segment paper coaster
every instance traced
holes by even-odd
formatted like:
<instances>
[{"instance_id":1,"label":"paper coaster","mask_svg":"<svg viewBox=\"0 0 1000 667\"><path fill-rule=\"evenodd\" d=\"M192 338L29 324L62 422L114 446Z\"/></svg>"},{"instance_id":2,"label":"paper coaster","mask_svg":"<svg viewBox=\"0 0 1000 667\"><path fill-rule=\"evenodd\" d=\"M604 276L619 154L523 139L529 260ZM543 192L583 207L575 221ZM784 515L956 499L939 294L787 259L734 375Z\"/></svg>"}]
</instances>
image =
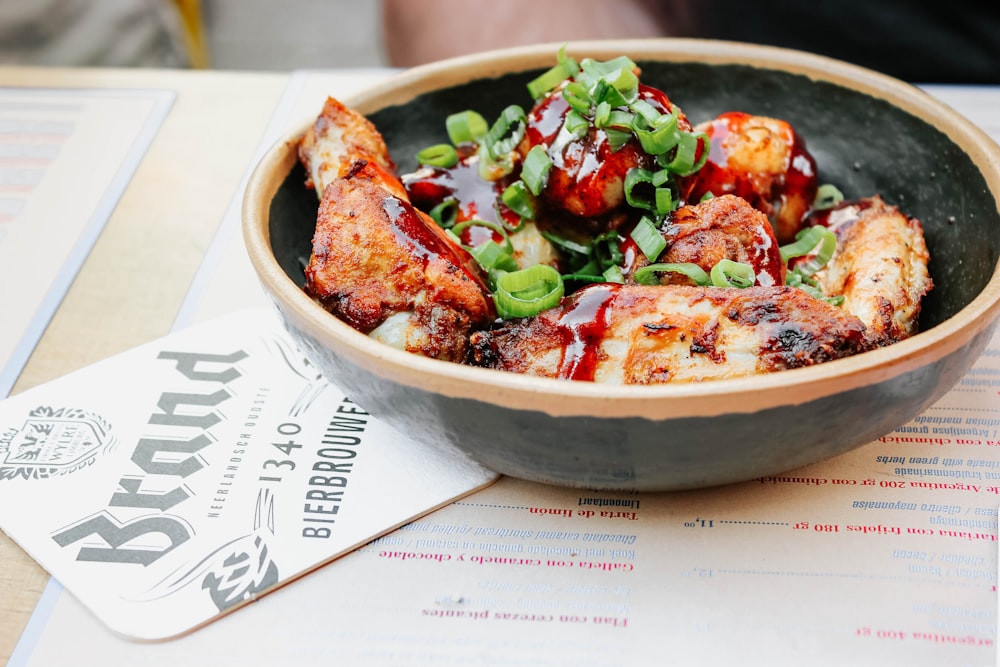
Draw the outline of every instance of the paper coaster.
<instances>
[{"instance_id":1,"label":"paper coaster","mask_svg":"<svg viewBox=\"0 0 1000 667\"><path fill-rule=\"evenodd\" d=\"M0 402L0 527L113 630L133 638L156 639L179 635L226 613L395 528L495 481L498 477L446 446L431 448L417 444L375 420L326 381L300 355L269 308L245 311L176 333Z\"/></svg>"}]
</instances>

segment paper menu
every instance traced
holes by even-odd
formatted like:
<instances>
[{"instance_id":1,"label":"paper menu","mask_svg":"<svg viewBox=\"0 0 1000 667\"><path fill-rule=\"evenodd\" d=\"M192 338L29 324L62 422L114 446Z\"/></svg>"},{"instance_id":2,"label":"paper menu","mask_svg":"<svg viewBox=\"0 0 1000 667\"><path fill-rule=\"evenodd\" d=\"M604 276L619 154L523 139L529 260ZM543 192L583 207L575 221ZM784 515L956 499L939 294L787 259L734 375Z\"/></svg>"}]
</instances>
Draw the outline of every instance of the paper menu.
<instances>
[{"instance_id":1,"label":"paper menu","mask_svg":"<svg viewBox=\"0 0 1000 667\"><path fill-rule=\"evenodd\" d=\"M0 289L0 309L5 313L0 341L0 397L7 394L112 211L134 171L159 128L174 99L173 91L18 88L0 88L0 285L18 285L18 289ZM25 253L23 248L38 248L37 253Z\"/></svg>"},{"instance_id":2,"label":"paper menu","mask_svg":"<svg viewBox=\"0 0 1000 667\"><path fill-rule=\"evenodd\" d=\"M0 402L0 527L114 631L133 638L158 639L186 632L240 606L418 516L494 481L498 477L448 447L419 447L378 422L321 378L290 343L272 308L239 312L175 333Z\"/></svg>"},{"instance_id":3,"label":"paper menu","mask_svg":"<svg viewBox=\"0 0 1000 667\"><path fill-rule=\"evenodd\" d=\"M959 396L960 412L943 403L891 436L829 462L725 488L672 494L627 494L565 489L507 479L395 531L240 612L179 640L154 646L124 642L107 634L64 596L49 619L27 664L47 665L66 660L206 665L220 660L262 663L383 665L482 664L657 665L667 661L690 665L749 664L993 665L996 651L996 494L974 476L1000 459L987 438L932 431L1000 418L993 392L979 393L974 383L972 394ZM969 378L987 377L1000 369L998 340ZM924 428L940 443L914 442L911 430ZM959 414L963 425L943 425Z\"/></svg>"}]
</instances>

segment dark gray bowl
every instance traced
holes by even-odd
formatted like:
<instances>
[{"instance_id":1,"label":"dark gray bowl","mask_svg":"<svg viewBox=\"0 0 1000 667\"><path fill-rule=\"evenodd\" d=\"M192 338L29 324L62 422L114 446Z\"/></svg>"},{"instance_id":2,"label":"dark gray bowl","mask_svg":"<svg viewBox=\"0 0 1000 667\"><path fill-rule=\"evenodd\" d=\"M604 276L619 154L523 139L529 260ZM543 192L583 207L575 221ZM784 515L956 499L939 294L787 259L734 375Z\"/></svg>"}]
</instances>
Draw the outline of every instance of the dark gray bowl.
<instances>
[{"instance_id":1,"label":"dark gray bowl","mask_svg":"<svg viewBox=\"0 0 1000 667\"><path fill-rule=\"evenodd\" d=\"M663 89L694 123L733 109L784 118L796 128L819 163L821 182L835 183L849 198L878 194L922 221L932 257L930 269L936 287L924 303L921 334L886 348L817 366L757 377L695 384L615 387L528 377L426 359L378 344L329 315L302 292L302 260L308 257L317 204L294 155L299 132L272 148L249 182L244 208L244 233L251 261L289 329L308 357L344 392L380 419L428 445L456 447L485 466L511 476L554 484L603 489L670 490L724 484L780 472L834 456L874 440L913 418L947 392L973 364L987 344L1000 308L1000 149L987 136L944 105L911 86L864 69L793 51L703 40L644 40L570 44L570 54L605 59L627 54L643 68L643 82ZM413 166L412 155L426 145L447 140L442 119L451 112L473 107L489 119L510 103L528 104L525 83L554 62L556 44L472 56L410 70L344 102L372 118L403 171Z\"/></svg>"}]
</instances>

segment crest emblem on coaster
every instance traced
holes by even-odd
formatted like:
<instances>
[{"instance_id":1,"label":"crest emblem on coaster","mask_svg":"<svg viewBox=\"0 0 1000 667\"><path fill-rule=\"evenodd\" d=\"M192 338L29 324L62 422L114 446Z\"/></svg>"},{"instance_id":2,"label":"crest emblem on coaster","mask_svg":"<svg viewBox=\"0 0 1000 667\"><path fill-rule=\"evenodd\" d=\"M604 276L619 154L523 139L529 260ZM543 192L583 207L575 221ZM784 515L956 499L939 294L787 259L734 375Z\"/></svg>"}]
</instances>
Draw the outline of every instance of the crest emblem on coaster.
<instances>
[{"instance_id":1,"label":"crest emblem on coaster","mask_svg":"<svg viewBox=\"0 0 1000 667\"><path fill-rule=\"evenodd\" d=\"M26 479L41 479L68 474L91 465L99 454L112 449L117 439L112 433L110 425L98 415L76 408L54 408L43 406L31 410L20 426L7 428L0 436L0 480L21 478Z\"/></svg>"}]
</instances>

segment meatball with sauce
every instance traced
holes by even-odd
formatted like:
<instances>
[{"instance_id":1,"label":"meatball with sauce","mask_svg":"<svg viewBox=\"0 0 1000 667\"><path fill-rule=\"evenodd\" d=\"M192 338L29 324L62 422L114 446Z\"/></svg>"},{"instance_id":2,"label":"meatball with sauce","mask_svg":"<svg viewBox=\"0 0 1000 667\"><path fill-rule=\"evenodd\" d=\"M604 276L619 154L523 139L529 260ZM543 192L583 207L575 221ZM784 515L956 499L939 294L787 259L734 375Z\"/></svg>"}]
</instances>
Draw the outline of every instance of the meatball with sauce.
<instances>
[{"instance_id":1,"label":"meatball with sauce","mask_svg":"<svg viewBox=\"0 0 1000 667\"><path fill-rule=\"evenodd\" d=\"M653 168L655 158L645 153L637 140L633 137L615 150L606 131L590 124L582 137L574 138L564 128L566 117L571 108L561 92L559 88L539 100L528 115L526 134L519 148L522 157L536 145L543 145L553 163L542 198L547 206L583 218L603 217L625 204L624 182L627 172L634 167ZM638 98L646 102L659 112L669 114L675 107L661 90L639 84ZM690 131L692 126L679 110L678 126L681 130Z\"/></svg>"},{"instance_id":2,"label":"meatball with sauce","mask_svg":"<svg viewBox=\"0 0 1000 667\"><path fill-rule=\"evenodd\" d=\"M712 142L708 158L701 170L683 179L680 185L682 196L687 202L696 202L709 193L715 195L732 194L742 197L769 217L779 243L784 244L794 241L796 233L802 228L804 217L812 207L818 187L816 161L807 150L804 141L787 121L740 112L728 112L697 126L694 130L706 133Z\"/></svg>"}]
</instances>

